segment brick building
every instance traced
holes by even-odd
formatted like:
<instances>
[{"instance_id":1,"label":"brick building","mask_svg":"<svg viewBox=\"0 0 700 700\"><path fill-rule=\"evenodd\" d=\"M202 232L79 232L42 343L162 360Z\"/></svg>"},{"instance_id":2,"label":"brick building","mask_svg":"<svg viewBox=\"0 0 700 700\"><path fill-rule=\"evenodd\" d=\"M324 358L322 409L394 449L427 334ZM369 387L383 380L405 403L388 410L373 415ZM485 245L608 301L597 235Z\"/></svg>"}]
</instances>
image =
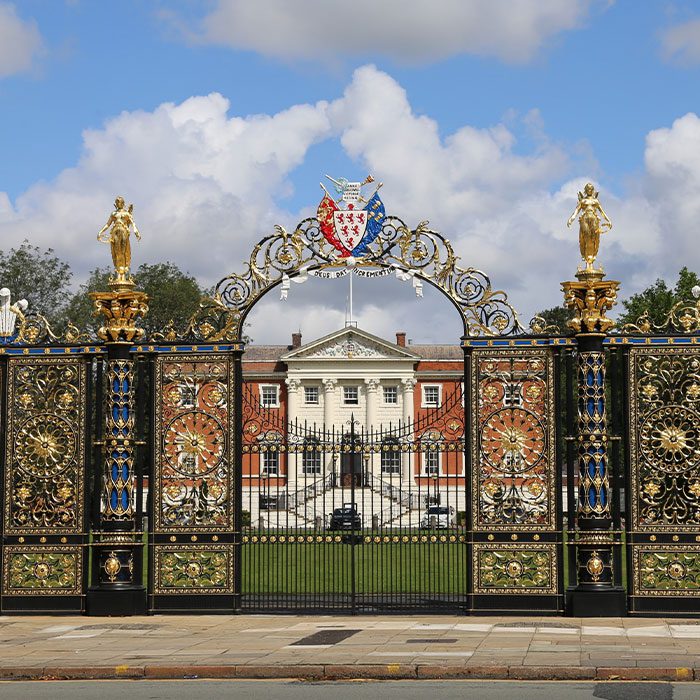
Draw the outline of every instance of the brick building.
<instances>
[{"instance_id":1,"label":"brick building","mask_svg":"<svg viewBox=\"0 0 700 700\"><path fill-rule=\"evenodd\" d=\"M243 477L244 508L255 518L266 518L266 511L284 511L296 518L295 508L303 502L306 511L321 512L347 501L350 488L354 503L374 494L371 505L365 508L365 521L386 511L393 516L393 506L400 500L418 518L425 507L450 500L453 510L464 508L464 457L459 442L463 437L464 423L463 383L464 365L462 349L456 345L419 345L406 342L406 333L398 332L393 343L351 326L303 345L301 333L294 333L290 346L248 346L244 356L244 454ZM344 454L351 433L362 446L355 457ZM325 508L318 507L322 496Z\"/></svg>"}]
</instances>

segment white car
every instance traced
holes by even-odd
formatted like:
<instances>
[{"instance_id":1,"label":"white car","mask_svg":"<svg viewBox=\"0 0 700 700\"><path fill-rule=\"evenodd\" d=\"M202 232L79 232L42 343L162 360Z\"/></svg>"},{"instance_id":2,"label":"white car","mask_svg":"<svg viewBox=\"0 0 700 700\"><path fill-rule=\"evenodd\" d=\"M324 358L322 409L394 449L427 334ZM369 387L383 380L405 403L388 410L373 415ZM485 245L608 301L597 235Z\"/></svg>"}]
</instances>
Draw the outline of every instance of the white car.
<instances>
[{"instance_id":1,"label":"white car","mask_svg":"<svg viewBox=\"0 0 700 700\"><path fill-rule=\"evenodd\" d=\"M454 508L443 506L429 506L421 518L420 525L420 529L441 528L448 528L454 525Z\"/></svg>"}]
</instances>

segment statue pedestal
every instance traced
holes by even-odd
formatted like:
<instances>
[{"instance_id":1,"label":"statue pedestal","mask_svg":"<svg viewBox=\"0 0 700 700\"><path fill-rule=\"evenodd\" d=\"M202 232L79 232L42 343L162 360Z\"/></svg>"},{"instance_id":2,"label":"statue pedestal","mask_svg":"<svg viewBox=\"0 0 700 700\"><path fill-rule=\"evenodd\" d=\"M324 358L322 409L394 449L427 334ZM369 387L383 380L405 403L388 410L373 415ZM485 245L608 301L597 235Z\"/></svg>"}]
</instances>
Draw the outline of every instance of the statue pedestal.
<instances>
[{"instance_id":1,"label":"statue pedestal","mask_svg":"<svg viewBox=\"0 0 700 700\"><path fill-rule=\"evenodd\" d=\"M98 336L107 343L126 343L131 344L138 341L143 335L144 331L136 326L139 317L145 315L148 310L148 296L143 292L135 291L125 284L109 292L93 292L89 295L93 300L96 312L104 316L104 324L98 331Z\"/></svg>"},{"instance_id":2,"label":"statue pedestal","mask_svg":"<svg viewBox=\"0 0 700 700\"><path fill-rule=\"evenodd\" d=\"M574 312L574 317L566 324L578 334L599 334L604 335L616 324L613 320L606 317L606 311L611 309L616 303L620 282L611 280L603 280L604 272L589 265L576 273L577 282L569 281L560 283L565 295L565 305Z\"/></svg>"}]
</instances>

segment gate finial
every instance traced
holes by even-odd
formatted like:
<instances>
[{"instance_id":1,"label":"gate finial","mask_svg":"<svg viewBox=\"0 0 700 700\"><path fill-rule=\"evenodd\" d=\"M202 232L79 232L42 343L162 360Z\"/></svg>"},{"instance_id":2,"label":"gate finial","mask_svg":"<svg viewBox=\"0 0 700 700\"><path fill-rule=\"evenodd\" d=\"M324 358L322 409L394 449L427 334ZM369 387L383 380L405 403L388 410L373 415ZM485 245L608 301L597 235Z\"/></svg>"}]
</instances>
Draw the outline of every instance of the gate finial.
<instances>
[{"instance_id":1,"label":"gate finial","mask_svg":"<svg viewBox=\"0 0 700 700\"><path fill-rule=\"evenodd\" d=\"M142 237L133 219L133 203L126 208L123 196L118 196L115 200L115 208L108 220L97 235L97 241L110 243L113 262L116 276L110 280L108 284L112 291L104 292L90 292L95 308L94 315L103 315L105 324L98 330L98 337L109 343L129 343L137 341L143 336L144 331L137 326L139 318L144 316L148 310L148 297L145 293L133 290L135 283L129 272L131 263L130 233L132 226L138 241Z\"/></svg>"},{"instance_id":2,"label":"gate finial","mask_svg":"<svg viewBox=\"0 0 700 700\"><path fill-rule=\"evenodd\" d=\"M581 255L586 264L585 270L590 272L594 270L593 264L598 254L600 239L600 235L605 233L613 227L609 218L602 208L598 199L598 193L595 189L593 184L589 182L584 187L583 192L579 192L577 205L567 222L567 227L570 227L575 217L579 213L579 243Z\"/></svg>"},{"instance_id":3,"label":"gate finial","mask_svg":"<svg viewBox=\"0 0 700 700\"><path fill-rule=\"evenodd\" d=\"M600 204L594 185L589 182L578 195L578 204L566 223L570 227L577 214L579 215L579 248L586 267L580 265L575 276L577 281L562 282L562 288L565 294L565 304L573 313L573 318L566 324L577 334L590 334L603 335L615 326L615 322L605 315L616 303L620 282L605 279L602 267L593 267L599 249L600 235L612 229L612 223Z\"/></svg>"},{"instance_id":4,"label":"gate finial","mask_svg":"<svg viewBox=\"0 0 700 700\"><path fill-rule=\"evenodd\" d=\"M110 244L113 264L115 269L116 276L109 284L119 290L134 287L134 282L129 273L131 262L130 232L132 227L138 241L142 238L133 218L133 204L129 204L127 209L123 197L117 196L114 203L115 209L110 216L107 222L97 234L97 241Z\"/></svg>"}]
</instances>

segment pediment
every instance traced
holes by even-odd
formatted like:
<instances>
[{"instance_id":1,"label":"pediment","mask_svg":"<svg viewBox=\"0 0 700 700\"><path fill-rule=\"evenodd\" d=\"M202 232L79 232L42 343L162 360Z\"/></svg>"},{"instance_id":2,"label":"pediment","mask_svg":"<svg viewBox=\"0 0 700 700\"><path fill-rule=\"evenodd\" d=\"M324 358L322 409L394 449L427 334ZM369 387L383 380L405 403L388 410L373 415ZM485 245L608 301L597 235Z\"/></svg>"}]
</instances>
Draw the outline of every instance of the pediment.
<instances>
[{"instance_id":1,"label":"pediment","mask_svg":"<svg viewBox=\"0 0 700 700\"><path fill-rule=\"evenodd\" d=\"M403 348L356 328L345 328L285 354L281 359L287 362L295 360L345 360L352 359L375 360L418 360L418 356Z\"/></svg>"}]
</instances>

